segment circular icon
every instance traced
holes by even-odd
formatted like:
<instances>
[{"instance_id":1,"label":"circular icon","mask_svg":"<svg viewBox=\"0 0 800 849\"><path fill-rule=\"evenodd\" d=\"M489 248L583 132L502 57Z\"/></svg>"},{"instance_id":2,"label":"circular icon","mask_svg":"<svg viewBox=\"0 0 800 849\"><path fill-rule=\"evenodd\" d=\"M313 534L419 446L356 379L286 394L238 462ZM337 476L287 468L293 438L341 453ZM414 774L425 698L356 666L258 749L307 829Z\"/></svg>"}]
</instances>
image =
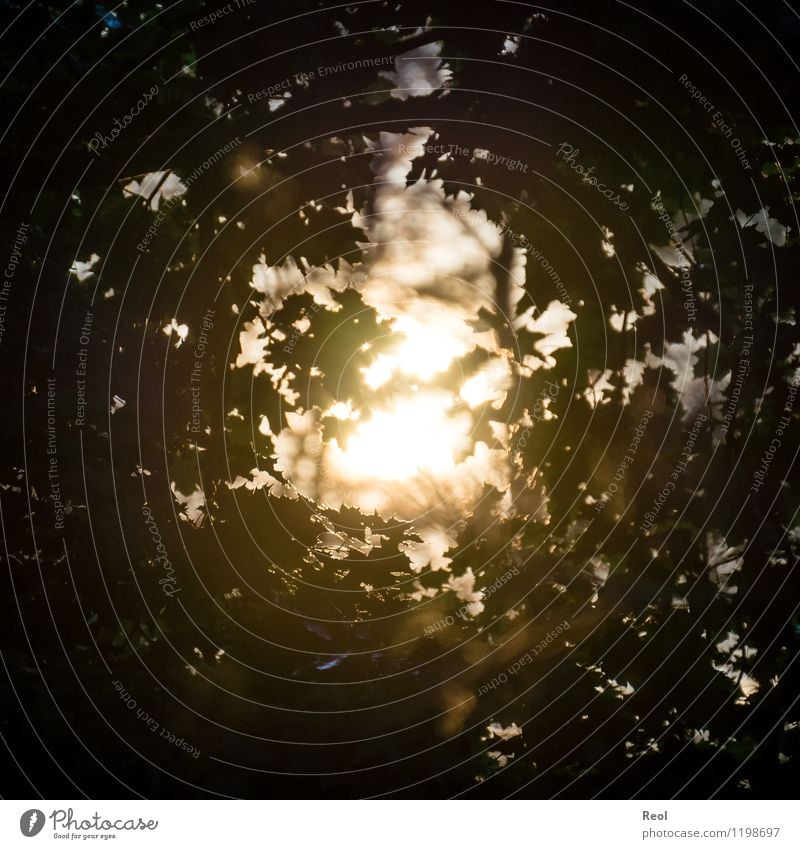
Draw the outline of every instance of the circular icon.
<instances>
[{"instance_id":1,"label":"circular icon","mask_svg":"<svg viewBox=\"0 0 800 849\"><path fill-rule=\"evenodd\" d=\"M30 837L36 836L43 829L45 822L45 815L41 810L35 809L30 809L22 814L20 818L20 829L23 835Z\"/></svg>"}]
</instances>

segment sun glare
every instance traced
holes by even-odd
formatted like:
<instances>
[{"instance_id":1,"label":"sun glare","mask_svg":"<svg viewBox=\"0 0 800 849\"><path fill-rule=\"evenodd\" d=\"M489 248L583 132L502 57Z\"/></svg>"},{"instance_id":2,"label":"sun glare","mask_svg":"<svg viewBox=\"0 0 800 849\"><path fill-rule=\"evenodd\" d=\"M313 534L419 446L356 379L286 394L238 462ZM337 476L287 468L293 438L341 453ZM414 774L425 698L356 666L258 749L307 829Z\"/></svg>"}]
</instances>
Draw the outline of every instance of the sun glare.
<instances>
[{"instance_id":1,"label":"sun glare","mask_svg":"<svg viewBox=\"0 0 800 849\"><path fill-rule=\"evenodd\" d=\"M446 474L456 466L459 454L467 448L471 417L463 413L452 413L454 399L449 393L431 392L397 400L389 409L375 411L368 420L360 423L342 450L335 445L332 458L340 473L350 479L404 480L421 473L436 475Z\"/></svg>"},{"instance_id":2,"label":"sun glare","mask_svg":"<svg viewBox=\"0 0 800 849\"><path fill-rule=\"evenodd\" d=\"M402 317L394 320L392 328L404 338L392 349L388 352L380 354L372 364L362 370L365 383L372 389L376 389L386 384L391 377L397 372L416 377L424 381L429 381L434 375L446 371L455 359L463 356L469 350L469 343L454 333L450 333L424 325L414 319Z\"/></svg>"},{"instance_id":3,"label":"sun glare","mask_svg":"<svg viewBox=\"0 0 800 849\"><path fill-rule=\"evenodd\" d=\"M465 381L459 389L414 389L413 393L396 396L381 407L363 411L362 419L341 448L335 439L330 444L329 461L338 474L352 481L402 481L423 474L441 478L450 474L469 451L469 438L474 416L463 407L475 408L486 402L498 402L504 397L509 365L503 360L498 360ZM454 361L462 357L474 347L474 331L459 318L438 321L436 327L415 317L401 316L391 322L397 340L388 350L379 354L369 366L361 369L363 384L373 391L388 384L397 373L417 378L427 384L435 375L445 373ZM335 404L326 414L344 418L344 404ZM353 420L358 416L348 406L347 411Z\"/></svg>"}]
</instances>

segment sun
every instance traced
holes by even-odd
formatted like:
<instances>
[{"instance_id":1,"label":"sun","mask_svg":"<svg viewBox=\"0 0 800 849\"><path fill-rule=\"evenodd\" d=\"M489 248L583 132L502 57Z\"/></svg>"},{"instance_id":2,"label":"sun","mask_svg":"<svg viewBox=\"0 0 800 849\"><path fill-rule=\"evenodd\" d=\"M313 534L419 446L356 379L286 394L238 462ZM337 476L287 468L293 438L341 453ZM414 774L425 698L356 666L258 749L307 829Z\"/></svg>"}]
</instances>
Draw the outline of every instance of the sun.
<instances>
[{"instance_id":1,"label":"sun","mask_svg":"<svg viewBox=\"0 0 800 849\"><path fill-rule=\"evenodd\" d=\"M401 317L393 320L392 329L397 339L396 343L386 352L379 355L372 364L362 370L364 383L372 390L382 387L397 373L413 376L425 382L446 371L454 360L463 356L475 343L470 340L471 330L460 322L454 327L433 327L413 318Z\"/></svg>"},{"instance_id":2,"label":"sun","mask_svg":"<svg viewBox=\"0 0 800 849\"><path fill-rule=\"evenodd\" d=\"M440 391L427 391L398 398L388 407L375 410L360 423L341 449L335 439L331 441L329 459L338 474L349 481L370 480L397 481L407 480L421 474L440 476L450 473L470 444L471 417L467 413L456 408L456 399L451 393Z\"/></svg>"}]
</instances>

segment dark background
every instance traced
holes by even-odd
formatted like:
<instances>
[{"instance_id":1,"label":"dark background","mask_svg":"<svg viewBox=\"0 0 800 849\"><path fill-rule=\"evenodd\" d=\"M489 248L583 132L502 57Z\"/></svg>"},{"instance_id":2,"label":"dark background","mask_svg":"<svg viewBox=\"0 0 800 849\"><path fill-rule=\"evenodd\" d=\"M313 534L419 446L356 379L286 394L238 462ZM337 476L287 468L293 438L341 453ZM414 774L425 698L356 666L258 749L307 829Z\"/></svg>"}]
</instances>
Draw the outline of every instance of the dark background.
<instances>
[{"instance_id":1,"label":"dark background","mask_svg":"<svg viewBox=\"0 0 800 849\"><path fill-rule=\"evenodd\" d=\"M797 54L800 24L794 4L562 2L553 8L516 3L257 3L194 32L189 24L225 4L127 2L123 7L4 2L2 234L7 257L21 222L31 226L10 291L2 346L2 577L1 794L16 798L415 796L785 797L796 794L800 710L797 542L796 411L759 494L747 495L784 405L797 333ZM224 487L268 454L257 445L258 413L283 414L267 384L230 370L242 321L252 318L248 282L260 252L273 264L290 254L317 263L354 252L353 232L334 210L353 186L358 207L372 178L360 138L432 125L445 143L501 151L530 165L525 175L459 158L439 169L449 191L470 188L478 205L542 248L574 298L574 346L558 356L558 421L537 425L527 459L541 469L550 497L551 523L494 528L480 516L456 566L472 566L487 585L515 564L522 574L493 595L482 618L424 637L425 623L453 613L459 603L446 595L421 614L402 595L409 577L401 556L311 563L303 559L317 532L306 506ZM667 240L649 200L660 189L667 210L692 209L694 192L711 198L715 179L726 191L697 229L696 292L707 292L693 329L719 337L701 355L709 381L735 370L743 332L743 285L752 281L756 314L751 367L728 439L717 447L704 428L692 463L652 533L638 528L686 443L686 427L668 376L652 369L628 406L620 394L593 411L581 397L588 369L619 369L649 343L658 355L689 328L679 284L647 249ZM393 100L375 70L345 71L301 89L277 112L246 95L320 66L402 52L437 39L455 77L447 96ZM136 248L155 215L119 190L132 176L169 167L183 178L236 137L243 141L203 174L169 212L145 254ZM207 426L196 452L188 431L193 338L210 305L217 313L202 374ZM747 704L737 704L737 685L710 666L729 630L758 650L742 664L762 685ZM630 217L620 213L556 159L554 147L566 141L612 185L632 184ZM606 488L645 409L655 412L638 462L612 506L599 516L583 499ZM47 476L46 379L56 377L59 478L67 512L64 531L55 530ZM642 261L666 283L657 311L624 335L609 332L609 307L638 308ZM719 533L744 554L736 597L721 597L709 577L707 534ZM476 699L473 694L567 617L569 635L504 687ZM677 78L686 73L735 128L754 168L749 172ZM141 509L147 500L178 574L181 595L165 599ZM763 208L791 229L785 248L764 248L764 235L731 223L732 211ZM89 351L86 426L75 427L75 370L86 309L95 314ZM213 518L196 530L178 518L170 482L184 491L202 481ZM160 94L98 157L86 147L156 83ZM116 680L156 722L201 752L197 758L157 736L120 700ZM529 259L528 288L537 305L558 297L548 277ZM612 571L596 602L588 561L599 548ZM483 739L492 720L524 726L523 735L505 743ZM195 334L178 350L160 330L175 315ZM67 269L96 251L98 277L79 284ZM319 314L319 336L359 307L346 295L344 315ZM359 340L355 335L327 354L331 375ZM508 32L525 36L515 58L497 56ZM601 253L600 226L613 230L616 258ZM635 685L634 695L618 698L607 679ZM688 611L671 606L678 585L690 600ZM515 755L502 771L486 751ZM127 399L123 410L108 414L113 394ZM524 602L524 613L512 621L503 614ZM241 169L255 167L252 180L235 182ZM430 30L400 42L429 18Z\"/></svg>"}]
</instances>

